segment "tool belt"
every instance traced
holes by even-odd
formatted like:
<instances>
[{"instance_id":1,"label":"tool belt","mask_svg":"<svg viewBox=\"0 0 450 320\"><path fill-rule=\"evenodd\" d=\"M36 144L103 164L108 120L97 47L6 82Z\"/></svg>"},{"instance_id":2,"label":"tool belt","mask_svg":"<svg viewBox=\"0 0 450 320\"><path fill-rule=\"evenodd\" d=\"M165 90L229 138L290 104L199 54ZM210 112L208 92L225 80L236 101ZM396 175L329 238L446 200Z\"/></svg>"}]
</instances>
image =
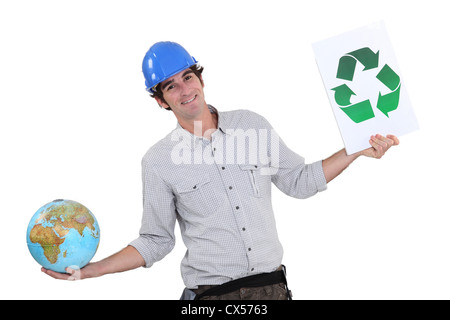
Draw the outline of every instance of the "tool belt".
<instances>
[{"instance_id":1,"label":"tool belt","mask_svg":"<svg viewBox=\"0 0 450 320\"><path fill-rule=\"evenodd\" d=\"M249 276L231 281L211 288L195 296L194 300L198 300L206 296L218 296L226 294L238 290L242 288L259 287L281 283L285 283L288 297L289 300L292 300L290 292L287 285L286 274L286 269L284 265L282 265L280 270L275 271L270 273L265 273Z\"/></svg>"}]
</instances>

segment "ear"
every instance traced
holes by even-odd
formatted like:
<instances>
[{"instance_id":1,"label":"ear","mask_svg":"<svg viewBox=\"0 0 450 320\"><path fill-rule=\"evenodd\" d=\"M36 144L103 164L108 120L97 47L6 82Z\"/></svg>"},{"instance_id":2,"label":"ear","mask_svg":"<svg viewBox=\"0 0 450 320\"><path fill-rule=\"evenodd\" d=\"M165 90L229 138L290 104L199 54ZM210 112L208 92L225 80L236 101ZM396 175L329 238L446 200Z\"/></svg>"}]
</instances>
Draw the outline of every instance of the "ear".
<instances>
[{"instance_id":1,"label":"ear","mask_svg":"<svg viewBox=\"0 0 450 320\"><path fill-rule=\"evenodd\" d=\"M159 106L166 109L170 107L163 101L163 100L158 97L155 97L156 100Z\"/></svg>"}]
</instances>

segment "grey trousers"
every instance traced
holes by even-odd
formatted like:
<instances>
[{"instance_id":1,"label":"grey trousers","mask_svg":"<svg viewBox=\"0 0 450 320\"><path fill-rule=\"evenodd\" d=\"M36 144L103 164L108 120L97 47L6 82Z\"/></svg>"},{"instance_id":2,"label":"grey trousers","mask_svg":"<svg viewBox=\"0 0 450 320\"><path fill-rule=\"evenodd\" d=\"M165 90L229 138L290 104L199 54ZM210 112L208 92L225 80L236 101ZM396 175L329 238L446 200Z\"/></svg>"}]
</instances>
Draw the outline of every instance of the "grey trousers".
<instances>
[{"instance_id":1,"label":"grey trousers","mask_svg":"<svg viewBox=\"0 0 450 320\"><path fill-rule=\"evenodd\" d=\"M200 299L203 300L288 300L288 294L286 286L283 282L276 284L259 287L241 288L232 292L223 295L217 296L206 296ZM180 300L192 300L195 298L196 294L200 294L214 286L208 285L204 285L206 286L201 286L197 289L192 290L185 288L181 297L180 296Z\"/></svg>"}]
</instances>

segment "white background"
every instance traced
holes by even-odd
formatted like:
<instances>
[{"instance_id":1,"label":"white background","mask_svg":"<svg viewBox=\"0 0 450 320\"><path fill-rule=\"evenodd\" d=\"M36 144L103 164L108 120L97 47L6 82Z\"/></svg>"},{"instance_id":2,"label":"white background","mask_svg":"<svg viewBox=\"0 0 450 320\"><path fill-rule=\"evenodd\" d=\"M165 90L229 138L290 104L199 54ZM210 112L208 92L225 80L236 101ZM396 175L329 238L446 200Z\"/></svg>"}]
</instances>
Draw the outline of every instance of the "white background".
<instances>
[{"instance_id":1,"label":"white background","mask_svg":"<svg viewBox=\"0 0 450 320\"><path fill-rule=\"evenodd\" d=\"M57 198L73 199L84 204L97 216L102 232L100 246L94 260L102 259L118 251L138 236L142 210L140 162L146 150L176 126L174 115L162 109L145 93L141 65L143 56L153 42L164 40L180 42L205 68L204 77L207 102L222 110L245 108L258 112L268 119L286 143L310 162L325 158L342 148L343 144L314 57L311 43L384 19L421 129L402 138L400 146L394 148L381 160L361 158L330 184L327 191L307 200L291 199L274 188L273 200L279 234L285 250L284 262L287 266L289 284L296 299L450 299L450 219L447 201L449 120L448 81L449 65L447 41L450 26L445 1L257 1L137 1L45 1L15 1L0 2L0 209L0 299L49 299L178 299L183 287L179 267L185 249L177 228L177 244L173 252L152 267L78 282L57 281L43 274L27 250L25 235L29 220L39 207Z\"/></svg>"}]
</instances>

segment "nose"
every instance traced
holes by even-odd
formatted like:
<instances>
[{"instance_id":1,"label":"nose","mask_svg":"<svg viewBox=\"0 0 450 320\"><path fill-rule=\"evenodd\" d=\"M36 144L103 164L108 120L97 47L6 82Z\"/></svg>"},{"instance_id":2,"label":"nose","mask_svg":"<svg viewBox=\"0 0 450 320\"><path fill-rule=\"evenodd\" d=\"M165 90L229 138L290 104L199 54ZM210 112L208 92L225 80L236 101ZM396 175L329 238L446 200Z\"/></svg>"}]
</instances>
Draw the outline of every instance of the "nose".
<instances>
[{"instance_id":1,"label":"nose","mask_svg":"<svg viewBox=\"0 0 450 320\"><path fill-rule=\"evenodd\" d=\"M182 96L186 96L189 95L190 88L189 87L186 83L182 82L180 85L180 92Z\"/></svg>"}]
</instances>

